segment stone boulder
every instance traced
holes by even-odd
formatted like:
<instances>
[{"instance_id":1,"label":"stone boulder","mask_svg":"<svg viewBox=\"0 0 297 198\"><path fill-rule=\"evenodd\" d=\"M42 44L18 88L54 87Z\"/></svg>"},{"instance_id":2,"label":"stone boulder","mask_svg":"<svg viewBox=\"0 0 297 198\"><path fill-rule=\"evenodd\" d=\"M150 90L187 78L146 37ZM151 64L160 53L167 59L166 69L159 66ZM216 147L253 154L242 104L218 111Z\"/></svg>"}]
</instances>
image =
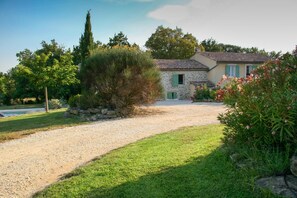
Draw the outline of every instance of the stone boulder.
<instances>
[{"instance_id":1,"label":"stone boulder","mask_svg":"<svg viewBox=\"0 0 297 198\"><path fill-rule=\"evenodd\" d=\"M282 196L292 198L296 198L297 196L297 177L296 177L292 175L289 175L285 177L283 176L276 176L258 179L256 182L256 185L261 188L269 190L274 194L280 196Z\"/></svg>"},{"instance_id":2,"label":"stone boulder","mask_svg":"<svg viewBox=\"0 0 297 198\"><path fill-rule=\"evenodd\" d=\"M296 154L292 156L291 160L290 164L291 162L290 166L290 169L292 174L297 177L297 158Z\"/></svg>"},{"instance_id":3,"label":"stone boulder","mask_svg":"<svg viewBox=\"0 0 297 198\"><path fill-rule=\"evenodd\" d=\"M102 109L101 112L101 114L106 115L108 113L108 109Z\"/></svg>"}]
</instances>

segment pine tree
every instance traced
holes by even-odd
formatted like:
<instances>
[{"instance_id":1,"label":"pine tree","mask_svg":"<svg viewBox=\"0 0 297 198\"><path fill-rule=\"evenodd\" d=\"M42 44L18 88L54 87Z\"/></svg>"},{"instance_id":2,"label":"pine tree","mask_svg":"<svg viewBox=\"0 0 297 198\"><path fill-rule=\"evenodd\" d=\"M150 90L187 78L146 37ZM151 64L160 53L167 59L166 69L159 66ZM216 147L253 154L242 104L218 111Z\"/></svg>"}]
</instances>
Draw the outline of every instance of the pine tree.
<instances>
[{"instance_id":1,"label":"pine tree","mask_svg":"<svg viewBox=\"0 0 297 198\"><path fill-rule=\"evenodd\" d=\"M85 61L90 55L91 51L94 47L94 43L93 34L91 28L91 21L90 10L89 10L86 17L86 20L84 34L81 36L80 41L81 56L82 66L84 65Z\"/></svg>"}]
</instances>

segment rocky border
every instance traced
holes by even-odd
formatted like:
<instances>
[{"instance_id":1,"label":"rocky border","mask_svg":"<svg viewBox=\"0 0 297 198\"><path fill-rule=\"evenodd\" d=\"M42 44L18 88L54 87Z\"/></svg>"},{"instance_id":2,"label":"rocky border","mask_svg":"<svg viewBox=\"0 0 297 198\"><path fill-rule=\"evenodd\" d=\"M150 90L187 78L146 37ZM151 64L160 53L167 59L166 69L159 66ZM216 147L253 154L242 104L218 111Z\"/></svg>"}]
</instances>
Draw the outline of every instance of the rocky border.
<instances>
[{"instance_id":1,"label":"rocky border","mask_svg":"<svg viewBox=\"0 0 297 198\"><path fill-rule=\"evenodd\" d=\"M91 108L84 110L83 110L79 108L71 108L67 109L64 115L65 118L74 117L76 116L85 121L94 121L108 119L112 119L120 117L117 111L115 110L111 110L106 108L100 107L96 108Z\"/></svg>"}]
</instances>

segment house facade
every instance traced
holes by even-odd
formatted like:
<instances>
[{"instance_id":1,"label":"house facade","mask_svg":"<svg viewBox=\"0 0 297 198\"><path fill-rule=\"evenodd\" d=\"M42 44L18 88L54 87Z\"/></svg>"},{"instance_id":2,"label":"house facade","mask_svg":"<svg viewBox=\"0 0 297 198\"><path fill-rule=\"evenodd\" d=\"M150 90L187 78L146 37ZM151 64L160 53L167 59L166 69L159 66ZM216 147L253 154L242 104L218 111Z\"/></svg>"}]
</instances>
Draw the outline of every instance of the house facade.
<instances>
[{"instance_id":1,"label":"house facade","mask_svg":"<svg viewBox=\"0 0 297 198\"><path fill-rule=\"evenodd\" d=\"M206 84L210 87L214 87L221 79L224 74L230 77L245 77L251 73L251 71L260 65L269 60L269 57L263 55L257 54L232 53L220 52L198 52L190 59L183 60L161 59L156 60L156 64L160 70L164 92L164 99L189 99L194 93L197 86Z\"/></svg>"},{"instance_id":2,"label":"house facade","mask_svg":"<svg viewBox=\"0 0 297 198\"><path fill-rule=\"evenodd\" d=\"M247 53L237 53L215 52L197 52L191 59L199 62L209 68L208 75L208 80L215 84L217 84L221 79L223 75L231 77L240 77L244 78L248 76L253 70L267 61L271 59L264 55L259 54Z\"/></svg>"},{"instance_id":3,"label":"house facade","mask_svg":"<svg viewBox=\"0 0 297 198\"><path fill-rule=\"evenodd\" d=\"M186 99L190 98L194 88L196 87L190 86L195 82L199 82L203 83L207 82L208 74L208 67L194 60L184 60L160 59L155 61L160 70L161 74L161 82L163 87L164 93L164 99Z\"/></svg>"}]
</instances>

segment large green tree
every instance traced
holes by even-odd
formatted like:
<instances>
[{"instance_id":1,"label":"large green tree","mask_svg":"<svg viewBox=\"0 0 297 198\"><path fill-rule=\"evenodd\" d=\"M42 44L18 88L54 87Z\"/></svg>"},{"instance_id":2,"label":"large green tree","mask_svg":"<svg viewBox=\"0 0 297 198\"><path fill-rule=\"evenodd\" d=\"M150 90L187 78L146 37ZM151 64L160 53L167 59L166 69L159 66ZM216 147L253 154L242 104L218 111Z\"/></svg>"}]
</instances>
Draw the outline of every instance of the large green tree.
<instances>
[{"instance_id":1,"label":"large green tree","mask_svg":"<svg viewBox=\"0 0 297 198\"><path fill-rule=\"evenodd\" d=\"M52 97L59 98L63 97L66 98L75 93L71 93L79 81L77 78L78 67L73 64L72 60L72 56L70 50L66 50L61 46L54 40L52 40L51 43L46 43L45 41L41 42L42 48L37 50L33 53L28 50L27 49L17 54L19 60L19 64L12 71L12 76L16 83L16 93L19 98L30 97L34 96L38 98L42 97L44 87L49 88L50 92L49 92Z\"/></svg>"},{"instance_id":2,"label":"large green tree","mask_svg":"<svg viewBox=\"0 0 297 198\"><path fill-rule=\"evenodd\" d=\"M162 59L184 59L189 58L193 55L194 55L196 48L200 48L202 50L204 49L199 45L197 40L193 35L188 33L184 34L180 28L173 29L169 28L164 28L163 26L159 26L146 42L145 45L151 52L153 57L155 58Z\"/></svg>"},{"instance_id":3,"label":"large green tree","mask_svg":"<svg viewBox=\"0 0 297 198\"><path fill-rule=\"evenodd\" d=\"M109 38L109 43L106 45L110 47L119 46L126 46L130 47L130 42L129 44L127 36L122 32L117 33L119 34L115 34L113 38Z\"/></svg>"},{"instance_id":4,"label":"large green tree","mask_svg":"<svg viewBox=\"0 0 297 198\"><path fill-rule=\"evenodd\" d=\"M91 20L90 9L87 14L86 19L84 33L81 37L80 40L80 45L81 61L82 67L84 64L86 59L90 56L91 52L94 48L94 42L92 30L91 24Z\"/></svg>"},{"instance_id":5,"label":"large green tree","mask_svg":"<svg viewBox=\"0 0 297 198\"><path fill-rule=\"evenodd\" d=\"M0 105L3 104L9 105L11 104L11 100L13 99L15 91L15 82L11 76L11 72L4 73L6 74L0 72Z\"/></svg>"}]
</instances>

